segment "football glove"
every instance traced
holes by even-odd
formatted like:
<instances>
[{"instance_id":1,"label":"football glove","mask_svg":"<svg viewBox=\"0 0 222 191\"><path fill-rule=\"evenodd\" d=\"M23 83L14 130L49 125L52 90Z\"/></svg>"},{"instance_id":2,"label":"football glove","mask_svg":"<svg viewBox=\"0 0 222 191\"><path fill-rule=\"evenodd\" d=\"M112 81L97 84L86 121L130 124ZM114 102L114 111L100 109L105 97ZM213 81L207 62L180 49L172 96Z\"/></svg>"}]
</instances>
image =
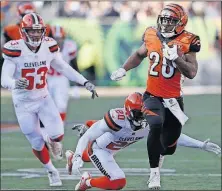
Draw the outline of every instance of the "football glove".
<instances>
[{"instance_id":1,"label":"football glove","mask_svg":"<svg viewBox=\"0 0 222 191\"><path fill-rule=\"evenodd\" d=\"M23 78L15 80L15 89L26 89L28 86L28 80L26 78Z\"/></svg>"},{"instance_id":2,"label":"football glove","mask_svg":"<svg viewBox=\"0 0 222 191\"><path fill-rule=\"evenodd\" d=\"M120 80L125 76L126 76L126 70L123 68L119 68L119 69L113 72L110 77L111 79L111 80L115 81L119 81Z\"/></svg>"},{"instance_id":3,"label":"football glove","mask_svg":"<svg viewBox=\"0 0 222 191\"><path fill-rule=\"evenodd\" d=\"M217 144L210 142L210 139L208 139L205 141L204 142L202 149L209 152L213 152L214 153L220 157L221 157L221 149Z\"/></svg>"},{"instance_id":4,"label":"football glove","mask_svg":"<svg viewBox=\"0 0 222 191\"><path fill-rule=\"evenodd\" d=\"M91 98L94 99L96 97L98 97L98 95L95 89L95 85L88 81L87 82L86 81L84 85L86 89L92 93L92 94Z\"/></svg>"},{"instance_id":5,"label":"football glove","mask_svg":"<svg viewBox=\"0 0 222 191\"><path fill-rule=\"evenodd\" d=\"M163 56L167 59L173 61L175 60L179 57L178 52L178 47L177 45L173 45L173 47L171 48L165 43L163 43Z\"/></svg>"},{"instance_id":6,"label":"football glove","mask_svg":"<svg viewBox=\"0 0 222 191\"><path fill-rule=\"evenodd\" d=\"M77 124L73 126L72 130L77 130L78 132L78 136L81 137L82 137L82 135L89 129L83 124Z\"/></svg>"}]
</instances>

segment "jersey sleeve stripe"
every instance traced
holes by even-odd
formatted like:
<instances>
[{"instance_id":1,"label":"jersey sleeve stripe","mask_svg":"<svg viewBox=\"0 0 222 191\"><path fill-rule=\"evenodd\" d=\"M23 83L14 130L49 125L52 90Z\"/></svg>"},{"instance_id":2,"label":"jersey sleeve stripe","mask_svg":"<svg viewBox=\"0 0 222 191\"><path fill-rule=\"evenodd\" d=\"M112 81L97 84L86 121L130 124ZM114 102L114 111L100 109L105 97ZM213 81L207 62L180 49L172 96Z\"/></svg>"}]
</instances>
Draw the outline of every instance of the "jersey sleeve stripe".
<instances>
[{"instance_id":1,"label":"jersey sleeve stripe","mask_svg":"<svg viewBox=\"0 0 222 191\"><path fill-rule=\"evenodd\" d=\"M113 130L114 131L119 131L121 128L122 127L118 125L113 121L111 115L110 117L110 112L109 112L105 114L104 118L109 128Z\"/></svg>"},{"instance_id":2,"label":"jersey sleeve stripe","mask_svg":"<svg viewBox=\"0 0 222 191\"><path fill-rule=\"evenodd\" d=\"M59 48L57 44L55 45L54 45L50 47L49 46L50 52L54 52L58 51Z\"/></svg>"},{"instance_id":3,"label":"jersey sleeve stripe","mask_svg":"<svg viewBox=\"0 0 222 191\"><path fill-rule=\"evenodd\" d=\"M68 54L71 56L75 56L76 52L77 51L74 51Z\"/></svg>"},{"instance_id":4,"label":"jersey sleeve stripe","mask_svg":"<svg viewBox=\"0 0 222 191\"><path fill-rule=\"evenodd\" d=\"M21 50L12 50L5 48L4 47L2 51L6 56L13 57L17 57L21 55Z\"/></svg>"}]
</instances>

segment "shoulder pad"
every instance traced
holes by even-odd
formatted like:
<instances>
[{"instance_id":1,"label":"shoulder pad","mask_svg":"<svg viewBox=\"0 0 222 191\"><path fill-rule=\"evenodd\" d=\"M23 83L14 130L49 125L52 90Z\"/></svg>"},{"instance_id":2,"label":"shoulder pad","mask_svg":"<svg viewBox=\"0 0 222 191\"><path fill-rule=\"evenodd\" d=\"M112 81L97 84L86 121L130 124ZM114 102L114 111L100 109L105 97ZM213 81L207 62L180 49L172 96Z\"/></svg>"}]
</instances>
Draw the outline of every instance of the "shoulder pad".
<instances>
[{"instance_id":1,"label":"shoulder pad","mask_svg":"<svg viewBox=\"0 0 222 191\"><path fill-rule=\"evenodd\" d=\"M10 41L5 44L4 45L2 50L3 54L4 55L10 57L19 57L21 54L21 50L19 42L19 40L12 40Z\"/></svg>"},{"instance_id":2,"label":"shoulder pad","mask_svg":"<svg viewBox=\"0 0 222 191\"><path fill-rule=\"evenodd\" d=\"M75 56L77 51L77 44L72 40L66 39L64 43L64 48L66 48L69 54L69 56Z\"/></svg>"},{"instance_id":3,"label":"shoulder pad","mask_svg":"<svg viewBox=\"0 0 222 191\"><path fill-rule=\"evenodd\" d=\"M50 52L53 52L51 53L59 51L59 47L57 43L53 38L49 37L45 37L44 40L48 45Z\"/></svg>"},{"instance_id":4,"label":"shoulder pad","mask_svg":"<svg viewBox=\"0 0 222 191\"><path fill-rule=\"evenodd\" d=\"M147 36L147 34L154 33L152 34L156 34L157 30L157 28L153 26L149 27L147 27L142 37L142 41L145 41Z\"/></svg>"},{"instance_id":5,"label":"shoulder pad","mask_svg":"<svg viewBox=\"0 0 222 191\"><path fill-rule=\"evenodd\" d=\"M125 122L125 116L124 109L122 108L115 108L117 109L112 109L107 112L104 117L104 119L108 127L114 131L119 131L123 126Z\"/></svg>"}]
</instances>

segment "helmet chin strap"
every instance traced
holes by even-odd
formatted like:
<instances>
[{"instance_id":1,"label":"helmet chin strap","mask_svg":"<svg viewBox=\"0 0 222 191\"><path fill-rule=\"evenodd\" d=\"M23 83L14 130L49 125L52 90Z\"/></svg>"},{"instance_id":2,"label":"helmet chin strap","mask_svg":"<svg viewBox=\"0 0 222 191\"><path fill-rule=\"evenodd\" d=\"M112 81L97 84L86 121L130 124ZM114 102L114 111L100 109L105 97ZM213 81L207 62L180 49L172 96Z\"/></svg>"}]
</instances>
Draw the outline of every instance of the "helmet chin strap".
<instances>
[{"instance_id":1,"label":"helmet chin strap","mask_svg":"<svg viewBox=\"0 0 222 191\"><path fill-rule=\"evenodd\" d=\"M166 38L170 38L176 35L176 33L174 32L169 33L165 33L161 32L161 35Z\"/></svg>"}]
</instances>

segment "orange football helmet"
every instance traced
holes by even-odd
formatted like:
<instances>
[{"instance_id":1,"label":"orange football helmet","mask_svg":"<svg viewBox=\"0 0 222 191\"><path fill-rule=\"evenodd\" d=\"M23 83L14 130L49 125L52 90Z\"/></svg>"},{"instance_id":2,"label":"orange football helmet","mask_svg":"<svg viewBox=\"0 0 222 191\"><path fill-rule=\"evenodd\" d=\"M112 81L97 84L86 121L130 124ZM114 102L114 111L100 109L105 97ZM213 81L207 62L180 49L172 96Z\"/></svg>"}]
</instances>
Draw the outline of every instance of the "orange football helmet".
<instances>
[{"instance_id":1,"label":"orange football helmet","mask_svg":"<svg viewBox=\"0 0 222 191\"><path fill-rule=\"evenodd\" d=\"M177 4L173 4L173 3L165 6L161 11L159 17L158 15L157 23L158 29L164 37L169 38L173 36L181 33L184 29L188 21L188 16L186 12L183 7Z\"/></svg>"},{"instance_id":2,"label":"orange football helmet","mask_svg":"<svg viewBox=\"0 0 222 191\"><path fill-rule=\"evenodd\" d=\"M65 31L63 27L56 25L57 26L52 26L51 29L53 39L54 38L63 38L64 40L65 36Z\"/></svg>"},{"instance_id":3,"label":"orange football helmet","mask_svg":"<svg viewBox=\"0 0 222 191\"><path fill-rule=\"evenodd\" d=\"M144 120L144 115L141 110L142 109L142 105L143 101L142 98L142 94L137 92L130 94L125 100L125 102L124 106L126 113L126 115L128 119L133 125L137 127L141 127L142 123Z\"/></svg>"},{"instance_id":4,"label":"orange football helmet","mask_svg":"<svg viewBox=\"0 0 222 191\"><path fill-rule=\"evenodd\" d=\"M43 20L41 16L35 13L30 13L28 14L27 14L23 17L20 25L20 29L21 35L23 39L25 42L33 47L38 47L41 43L44 37L46 29L46 27Z\"/></svg>"},{"instance_id":5,"label":"orange football helmet","mask_svg":"<svg viewBox=\"0 0 222 191\"><path fill-rule=\"evenodd\" d=\"M26 14L35 12L36 10L34 5L32 4L34 3L29 2L26 2L18 4L17 8L18 14L22 17L24 17Z\"/></svg>"}]
</instances>

